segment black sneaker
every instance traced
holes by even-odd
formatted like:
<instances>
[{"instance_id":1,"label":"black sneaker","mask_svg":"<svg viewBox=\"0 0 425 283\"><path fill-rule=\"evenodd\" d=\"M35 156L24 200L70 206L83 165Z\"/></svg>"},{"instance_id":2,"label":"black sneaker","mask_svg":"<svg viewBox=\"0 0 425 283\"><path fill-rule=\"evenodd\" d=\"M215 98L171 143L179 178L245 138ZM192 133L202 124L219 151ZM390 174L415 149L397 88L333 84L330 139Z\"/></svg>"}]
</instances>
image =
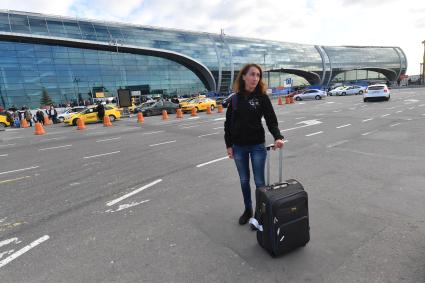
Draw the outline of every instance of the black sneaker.
<instances>
[{"instance_id":1,"label":"black sneaker","mask_svg":"<svg viewBox=\"0 0 425 283\"><path fill-rule=\"evenodd\" d=\"M253 215L253 213L252 208L248 209L245 209L244 213L240 216L239 220L239 224L241 225L245 225Z\"/></svg>"}]
</instances>

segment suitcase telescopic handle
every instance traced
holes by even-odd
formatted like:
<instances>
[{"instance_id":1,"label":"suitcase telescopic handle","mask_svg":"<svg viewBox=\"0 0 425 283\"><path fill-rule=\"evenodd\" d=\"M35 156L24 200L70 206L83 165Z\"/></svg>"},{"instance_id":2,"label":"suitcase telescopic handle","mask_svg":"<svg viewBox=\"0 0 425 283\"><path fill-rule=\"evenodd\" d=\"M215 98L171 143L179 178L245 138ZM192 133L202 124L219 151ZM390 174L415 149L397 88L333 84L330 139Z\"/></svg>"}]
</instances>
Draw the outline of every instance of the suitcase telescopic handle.
<instances>
[{"instance_id":1,"label":"suitcase telescopic handle","mask_svg":"<svg viewBox=\"0 0 425 283\"><path fill-rule=\"evenodd\" d=\"M267 154L267 158L266 156L267 162L267 184L265 185L269 186L270 184L270 156L269 152L270 150L275 148L275 145L273 144L269 144L271 145L266 146ZM283 163L283 151L282 149L278 149L279 153L279 183L282 183L282 179Z\"/></svg>"}]
</instances>

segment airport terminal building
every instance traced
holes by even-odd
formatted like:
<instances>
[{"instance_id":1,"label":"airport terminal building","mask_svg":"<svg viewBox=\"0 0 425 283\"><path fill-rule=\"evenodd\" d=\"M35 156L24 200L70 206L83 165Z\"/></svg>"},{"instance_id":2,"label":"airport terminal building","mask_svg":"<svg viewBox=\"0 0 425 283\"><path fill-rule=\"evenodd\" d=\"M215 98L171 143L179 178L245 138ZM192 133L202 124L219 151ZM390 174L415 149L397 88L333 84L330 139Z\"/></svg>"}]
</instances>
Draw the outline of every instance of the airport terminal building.
<instances>
[{"instance_id":1,"label":"airport terminal building","mask_svg":"<svg viewBox=\"0 0 425 283\"><path fill-rule=\"evenodd\" d=\"M196 32L74 18L22 12L0 10L0 106L7 108L13 105L22 106L39 107L42 93L47 92L54 103L65 103L103 95L116 96L118 88L128 88L135 94L151 94L178 95L198 93L204 91L227 94L231 89L232 83L241 67L247 63L253 62L262 65L265 71L265 79L270 87L281 86L286 78L292 78L295 83L327 86L337 81L351 81L369 79L378 79L395 81L407 71L407 60L403 51L399 47L363 46L319 46L230 36L222 34Z\"/></svg>"}]
</instances>

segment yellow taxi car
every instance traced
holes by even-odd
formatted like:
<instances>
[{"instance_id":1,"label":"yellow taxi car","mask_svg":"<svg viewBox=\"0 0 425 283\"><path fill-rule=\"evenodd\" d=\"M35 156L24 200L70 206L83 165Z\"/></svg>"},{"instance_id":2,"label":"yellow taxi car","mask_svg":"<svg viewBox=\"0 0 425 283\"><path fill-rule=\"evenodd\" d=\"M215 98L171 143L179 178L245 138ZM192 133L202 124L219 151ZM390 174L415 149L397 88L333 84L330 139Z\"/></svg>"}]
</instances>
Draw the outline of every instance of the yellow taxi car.
<instances>
[{"instance_id":1,"label":"yellow taxi car","mask_svg":"<svg viewBox=\"0 0 425 283\"><path fill-rule=\"evenodd\" d=\"M217 107L216 101L212 99L208 98L198 98L191 100L186 103L181 105L181 108L183 112L189 112L193 109L191 108L196 108L198 112L200 111L207 110L207 107L210 106L211 110L215 110L213 109Z\"/></svg>"},{"instance_id":2,"label":"yellow taxi car","mask_svg":"<svg viewBox=\"0 0 425 283\"><path fill-rule=\"evenodd\" d=\"M85 123L92 123L103 122L99 119L97 111L97 106L91 106L86 109L80 112L74 113L71 114L68 118L64 120L64 123L70 125L77 125L77 123L78 119L83 119ZM121 118L121 112L114 106L108 105L104 105L105 111L105 116L109 116L111 122Z\"/></svg>"},{"instance_id":3,"label":"yellow taxi car","mask_svg":"<svg viewBox=\"0 0 425 283\"><path fill-rule=\"evenodd\" d=\"M7 120L6 114L4 113L0 113L0 127L5 127L10 126L10 122L8 121Z\"/></svg>"}]
</instances>

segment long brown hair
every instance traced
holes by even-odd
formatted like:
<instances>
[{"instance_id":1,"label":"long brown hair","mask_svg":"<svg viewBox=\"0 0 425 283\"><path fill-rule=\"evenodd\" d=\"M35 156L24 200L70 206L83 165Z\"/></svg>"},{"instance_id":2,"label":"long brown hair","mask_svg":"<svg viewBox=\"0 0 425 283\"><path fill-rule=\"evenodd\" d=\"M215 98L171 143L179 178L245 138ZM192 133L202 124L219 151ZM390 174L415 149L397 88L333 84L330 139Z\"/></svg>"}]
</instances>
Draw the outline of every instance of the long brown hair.
<instances>
[{"instance_id":1,"label":"long brown hair","mask_svg":"<svg viewBox=\"0 0 425 283\"><path fill-rule=\"evenodd\" d=\"M233 91L237 93L240 92L244 92L245 90L245 81L243 80L243 76L247 74L249 69L252 67L254 67L258 69L260 73L260 79L254 91L255 93L266 94L267 87L266 86L262 79L263 79L263 73L262 68L257 64L251 63L243 66L243 67L238 74L236 79L233 85Z\"/></svg>"}]
</instances>

